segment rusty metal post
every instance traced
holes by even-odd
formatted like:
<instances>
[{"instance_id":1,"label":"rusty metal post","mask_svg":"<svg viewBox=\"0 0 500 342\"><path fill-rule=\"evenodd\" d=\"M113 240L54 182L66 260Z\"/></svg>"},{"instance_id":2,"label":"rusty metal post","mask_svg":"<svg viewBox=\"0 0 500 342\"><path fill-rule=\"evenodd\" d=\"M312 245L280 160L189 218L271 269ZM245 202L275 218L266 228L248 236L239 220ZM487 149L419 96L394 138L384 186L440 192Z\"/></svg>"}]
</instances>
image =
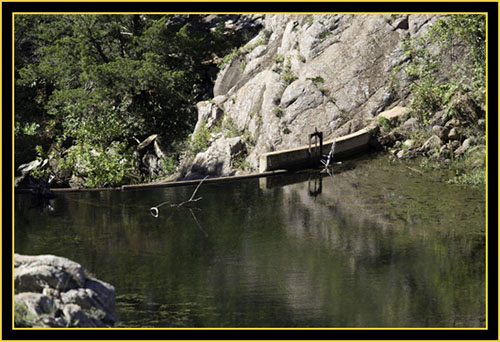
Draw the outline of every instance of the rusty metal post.
<instances>
[{"instance_id":1,"label":"rusty metal post","mask_svg":"<svg viewBox=\"0 0 500 342\"><path fill-rule=\"evenodd\" d=\"M318 161L320 160L323 155L323 133L317 131L317 128L315 128L315 132L309 135L309 157L312 163L313 161L313 155L311 145L312 139L315 138L315 148L317 151L318 141L318 137L319 139L319 152Z\"/></svg>"}]
</instances>

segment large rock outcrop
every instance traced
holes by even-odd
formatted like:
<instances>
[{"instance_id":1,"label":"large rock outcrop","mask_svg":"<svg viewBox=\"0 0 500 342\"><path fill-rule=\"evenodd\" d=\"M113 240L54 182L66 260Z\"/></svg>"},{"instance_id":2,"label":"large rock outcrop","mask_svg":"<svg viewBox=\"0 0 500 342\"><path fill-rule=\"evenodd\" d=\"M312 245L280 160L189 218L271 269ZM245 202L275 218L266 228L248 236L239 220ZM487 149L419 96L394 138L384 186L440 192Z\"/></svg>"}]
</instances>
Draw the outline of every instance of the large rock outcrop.
<instances>
[{"instance_id":1,"label":"large rock outcrop","mask_svg":"<svg viewBox=\"0 0 500 342\"><path fill-rule=\"evenodd\" d=\"M14 284L15 326L20 327L112 327L116 320L114 312L115 298L115 290L113 286L87 275L81 265L66 258L50 255L31 256L14 254Z\"/></svg>"},{"instance_id":2,"label":"large rock outcrop","mask_svg":"<svg viewBox=\"0 0 500 342\"><path fill-rule=\"evenodd\" d=\"M202 122L210 129L222 126L229 119L245 142L246 159L252 170L258 170L259 155L263 153L307 144L309 135L317 128L328 138L346 135L362 128L372 121L380 112L399 105L406 105L408 94L405 89L406 80L403 72L397 72L396 67L407 61L402 49L404 39L423 35L439 17L432 15L355 15L326 14L322 15L264 15L264 27L258 35L241 48L229 64L220 73L214 85L214 101L204 101L198 105L199 119L196 131ZM222 155L218 149L217 155L207 156L207 151L203 152L204 169L211 170L224 159L228 159L231 155ZM391 77L398 81L402 90L397 93L389 87ZM222 176L235 172L222 168L217 168ZM213 134L212 144L216 145L222 142ZM189 160L192 165L202 157Z\"/></svg>"}]
</instances>

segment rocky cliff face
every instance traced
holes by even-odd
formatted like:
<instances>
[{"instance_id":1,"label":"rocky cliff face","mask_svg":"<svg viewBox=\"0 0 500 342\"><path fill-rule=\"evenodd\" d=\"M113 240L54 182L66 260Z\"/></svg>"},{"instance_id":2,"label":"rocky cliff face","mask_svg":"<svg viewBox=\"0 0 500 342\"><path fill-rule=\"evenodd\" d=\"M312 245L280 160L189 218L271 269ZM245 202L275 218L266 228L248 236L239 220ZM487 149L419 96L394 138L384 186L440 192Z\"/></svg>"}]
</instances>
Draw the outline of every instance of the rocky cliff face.
<instances>
[{"instance_id":1,"label":"rocky cliff face","mask_svg":"<svg viewBox=\"0 0 500 342\"><path fill-rule=\"evenodd\" d=\"M394 73L394 67L406 62L402 47L404 38L422 36L438 18L431 15L324 15L264 15L263 28L258 35L238 50L234 57L218 75L214 88L214 99L198 103L198 120L193 137L203 128L211 131L210 146L190 160L185 160L183 176L193 178L206 174L223 176L241 172L238 168L253 171L258 169L259 156L263 153L308 144L309 135L316 129L323 132L325 138L339 137L363 128L381 112L399 105L405 105L408 94L405 90L404 73ZM391 77L397 79L403 90L397 93L390 89Z\"/></svg>"}]
</instances>

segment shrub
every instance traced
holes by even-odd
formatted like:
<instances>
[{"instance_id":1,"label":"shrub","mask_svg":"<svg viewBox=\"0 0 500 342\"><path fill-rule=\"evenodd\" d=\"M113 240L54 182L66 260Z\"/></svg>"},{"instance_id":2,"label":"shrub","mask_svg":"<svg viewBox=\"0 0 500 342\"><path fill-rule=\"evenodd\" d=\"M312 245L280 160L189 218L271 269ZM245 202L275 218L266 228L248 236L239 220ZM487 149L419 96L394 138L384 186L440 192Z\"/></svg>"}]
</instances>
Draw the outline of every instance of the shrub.
<instances>
[{"instance_id":1,"label":"shrub","mask_svg":"<svg viewBox=\"0 0 500 342\"><path fill-rule=\"evenodd\" d=\"M234 159L233 162L233 168L244 170L250 169L250 164L246 159L246 154L242 154Z\"/></svg>"},{"instance_id":2,"label":"shrub","mask_svg":"<svg viewBox=\"0 0 500 342\"><path fill-rule=\"evenodd\" d=\"M239 136L241 132L239 130L231 117L225 117L222 123L222 128L225 132L225 136L229 138L235 137Z\"/></svg>"},{"instance_id":3,"label":"shrub","mask_svg":"<svg viewBox=\"0 0 500 342\"><path fill-rule=\"evenodd\" d=\"M273 111L274 115L279 118L283 117L284 113L282 109L279 107L275 107L275 109Z\"/></svg>"},{"instance_id":4,"label":"shrub","mask_svg":"<svg viewBox=\"0 0 500 342\"><path fill-rule=\"evenodd\" d=\"M207 126L206 125L205 121L202 121L199 130L193 134L191 139L190 146L190 152L195 155L200 152L203 151L208 148L211 135L209 130Z\"/></svg>"},{"instance_id":5,"label":"shrub","mask_svg":"<svg viewBox=\"0 0 500 342\"><path fill-rule=\"evenodd\" d=\"M177 169L177 161L174 157L170 156L164 156L161 160L161 164L162 174L165 175L171 175L175 173Z\"/></svg>"},{"instance_id":6,"label":"shrub","mask_svg":"<svg viewBox=\"0 0 500 342\"><path fill-rule=\"evenodd\" d=\"M321 76L317 76L312 78L307 78L307 80L310 80L315 83L323 83L324 81L324 80Z\"/></svg>"},{"instance_id":7,"label":"shrub","mask_svg":"<svg viewBox=\"0 0 500 342\"><path fill-rule=\"evenodd\" d=\"M406 39L403 43L404 55L411 60L403 70L412 81L410 86L411 96L410 108L413 115L426 124L432 114L439 110L444 110L448 117L460 116L473 123L485 102L486 77L485 30L485 15L448 15L438 20L431 28L427 34L420 38ZM447 69L442 67L445 61L453 61L452 67ZM390 88L396 87L392 79L389 83ZM434 52L437 45L439 53ZM457 93L462 95L456 97Z\"/></svg>"},{"instance_id":8,"label":"shrub","mask_svg":"<svg viewBox=\"0 0 500 342\"><path fill-rule=\"evenodd\" d=\"M381 128L385 130L390 130L391 126L390 122L386 117L380 116L378 118L378 122Z\"/></svg>"}]
</instances>

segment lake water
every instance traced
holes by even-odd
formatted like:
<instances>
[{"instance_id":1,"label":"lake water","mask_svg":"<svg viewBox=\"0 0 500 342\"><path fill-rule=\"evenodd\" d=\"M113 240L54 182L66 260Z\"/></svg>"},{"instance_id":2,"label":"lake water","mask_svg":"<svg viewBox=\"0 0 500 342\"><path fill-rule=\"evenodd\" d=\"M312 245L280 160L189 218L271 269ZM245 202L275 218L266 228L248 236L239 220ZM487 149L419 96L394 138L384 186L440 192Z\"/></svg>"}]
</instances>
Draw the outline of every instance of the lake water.
<instances>
[{"instance_id":1,"label":"lake water","mask_svg":"<svg viewBox=\"0 0 500 342\"><path fill-rule=\"evenodd\" d=\"M191 210L184 206L175 210L165 205L159 208L159 218L150 215L150 207L166 201L178 203L188 199L196 186L127 191L105 191L62 194L52 201L53 211L31 207L29 195L15 195L15 252L23 254L53 254L69 258L83 265L94 276L115 286L117 327L445 327L485 327L485 188L446 184L436 173L388 160L385 155L354 159L335 167L333 177L316 171L227 183L203 184L196 195L203 197Z\"/></svg>"}]
</instances>

